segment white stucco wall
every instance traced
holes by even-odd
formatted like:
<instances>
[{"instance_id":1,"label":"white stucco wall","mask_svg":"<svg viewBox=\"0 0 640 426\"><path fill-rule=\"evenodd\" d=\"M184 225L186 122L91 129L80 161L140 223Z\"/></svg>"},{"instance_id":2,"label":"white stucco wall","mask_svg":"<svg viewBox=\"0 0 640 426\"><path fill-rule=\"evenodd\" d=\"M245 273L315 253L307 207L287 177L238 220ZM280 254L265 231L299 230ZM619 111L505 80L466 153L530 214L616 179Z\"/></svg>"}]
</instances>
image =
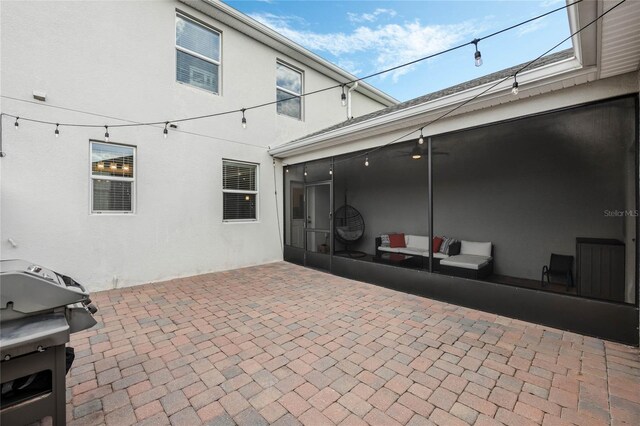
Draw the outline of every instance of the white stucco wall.
<instances>
[{"instance_id":1,"label":"white stucco wall","mask_svg":"<svg viewBox=\"0 0 640 426\"><path fill-rule=\"evenodd\" d=\"M0 159L0 258L25 258L73 276L93 291L281 260L278 220L282 221L281 168L275 174L267 148L345 120L346 111L340 105L340 89L304 99L304 121L276 115L276 105L247 112L248 129L242 130L239 114L181 123L178 131L171 131L168 140L162 138L162 127L110 128L110 141L137 146L136 213L127 215L90 215L89 139L103 140L104 129L60 127L60 138L53 138L54 126L23 122L15 132L12 119L3 119L2 141L7 157ZM55 122L115 124L124 119L138 122L167 120L235 109L275 100L275 63L280 58L304 71L305 92L337 84L333 80L178 2L4 2L0 3L1 27L1 112ZM175 12L178 8L222 31L221 96L175 82ZM222 223L222 158L259 163L259 221L251 223ZM354 111L361 115L383 106L357 93L354 99ZM33 100L32 90L47 92L46 103Z\"/></svg>"}]
</instances>

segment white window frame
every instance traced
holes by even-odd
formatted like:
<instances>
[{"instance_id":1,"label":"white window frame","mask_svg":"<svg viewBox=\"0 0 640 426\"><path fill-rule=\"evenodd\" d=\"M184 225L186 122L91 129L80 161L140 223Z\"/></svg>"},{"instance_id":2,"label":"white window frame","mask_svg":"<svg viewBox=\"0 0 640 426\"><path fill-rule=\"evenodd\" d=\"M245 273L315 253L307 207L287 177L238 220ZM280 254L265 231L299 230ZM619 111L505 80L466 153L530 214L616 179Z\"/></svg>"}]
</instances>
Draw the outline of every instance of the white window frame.
<instances>
[{"instance_id":1,"label":"white window frame","mask_svg":"<svg viewBox=\"0 0 640 426\"><path fill-rule=\"evenodd\" d=\"M91 215L133 215L136 211L136 194L137 158L137 147L133 145L114 143L95 140L90 140L89 153L89 168L90 184L89 188L90 198L89 210ZM120 146L133 149L133 177L131 178L101 175L94 175L92 168L92 160L93 146L96 145L105 145ZM132 182L131 189L131 211L106 210L94 210L94 196L93 184L94 180L106 180Z\"/></svg>"},{"instance_id":2,"label":"white window frame","mask_svg":"<svg viewBox=\"0 0 640 426\"><path fill-rule=\"evenodd\" d=\"M276 111L278 115L291 118L300 121L304 121L304 98L302 95L304 92L304 72L300 69L280 60L276 60L276 67L279 65L289 69L294 72L298 73L300 76L300 84L301 92L297 93L277 85L277 75L276 78L276 102L277 100L277 91L280 90L286 93L300 98L300 117L296 117L285 114L278 112L277 105L276 106Z\"/></svg>"},{"instance_id":3,"label":"white window frame","mask_svg":"<svg viewBox=\"0 0 640 426\"><path fill-rule=\"evenodd\" d=\"M218 86L214 92L182 81L179 81L177 76L178 72L177 67L177 55L174 55L174 69L176 82L205 92L221 96L222 78L222 32L203 22L177 10L175 16L191 22L202 27L218 35L218 44L219 60L213 59L178 45L177 42L177 25L174 19L174 42L176 50L190 55L207 62L217 65L218 69Z\"/></svg>"},{"instance_id":4,"label":"white window frame","mask_svg":"<svg viewBox=\"0 0 640 426\"><path fill-rule=\"evenodd\" d=\"M259 185L260 181L259 176L260 166L258 163L254 163L229 159L222 159L222 191L223 195L222 210L222 219L223 223L254 223L259 221L259 189L260 189ZM225 163L236 164L246 166L251 166L255 167L255 191L245 190L240 190L224 189L224 167ZM224 219L224 194L227 193L255 195L255 219Z\"/></svg>"}]
</instances>

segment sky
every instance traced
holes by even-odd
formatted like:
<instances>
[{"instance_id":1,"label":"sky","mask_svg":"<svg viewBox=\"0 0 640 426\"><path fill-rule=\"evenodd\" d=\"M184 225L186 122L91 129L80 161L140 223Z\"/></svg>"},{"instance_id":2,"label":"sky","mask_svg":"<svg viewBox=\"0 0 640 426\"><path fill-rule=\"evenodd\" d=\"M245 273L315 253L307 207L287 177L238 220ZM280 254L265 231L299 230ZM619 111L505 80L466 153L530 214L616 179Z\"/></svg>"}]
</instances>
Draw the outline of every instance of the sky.
<instances>
[{"instance_id":1,"label":"sky","mask_svg":"<svg viewBox=\"0 0 640 426\"><path fill-rule=\"evenodd\" d=\"M376 1L352 0L298 1L286 0L236 1L226 0L227 4L277 31L286 37L357 76L361 77L460 45L565 5L565 0L454 0L438 1L430 0ZM470 45L452 52L366 80L369 83L401 101L407 100L534 59L570 35L567 11L560 11L546 17L480 42L477 47L482 52L483 64L480 68L474 65L474 46ZM568 41L553 52L572 47Z\"/></svg>"}]
</instances>

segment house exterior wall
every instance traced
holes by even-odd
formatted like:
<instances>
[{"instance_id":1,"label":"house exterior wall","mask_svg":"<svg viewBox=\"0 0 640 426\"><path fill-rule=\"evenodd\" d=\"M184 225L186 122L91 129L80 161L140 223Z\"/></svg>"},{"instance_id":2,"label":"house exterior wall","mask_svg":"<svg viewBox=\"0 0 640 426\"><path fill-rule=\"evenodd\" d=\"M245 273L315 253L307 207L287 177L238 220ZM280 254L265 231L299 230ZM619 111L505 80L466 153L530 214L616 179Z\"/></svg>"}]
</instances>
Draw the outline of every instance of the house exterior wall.
<instances>
[{"instance_id":1,"label":"house exterior wall","mask_svg":"<svg viewBox=\"0 0 640 426\"><path fill-rule=\"evenodd\" d=\"M281 168L273 166L267 148L345 120L346 112L340 105L340 88L304 99L303 121L277 115L275 105L247 112L248 128L242 129L239 114L182 123L164 139L161 126L110 128L110 142L136 146L135 214L90 214L90 139L103 141L104 129L60 127L60 138L53 138L54 126L22 122L17 132L8 116L3 119L2 144L7 156L0 160L0 258L25 258L71 275L92 291L281 260L279 216L282 209ZM338 83L334 80L179 2L4 2L0 3L2 52L1 57L1 110L8 114L62 123L120 124L174 119L231 110L275 100L275 64L279 59L303 71L305 93ZM178 9L221 31L221 95L216 95L176 82L175 15ZM223 158L259 164L258 221L245 223L222 222L222 163ZM364 114L384 106L356 91L353 102L356 114ZM33 101L32 90L46 91L46 102Z\"/></svg>"}]
</instances>

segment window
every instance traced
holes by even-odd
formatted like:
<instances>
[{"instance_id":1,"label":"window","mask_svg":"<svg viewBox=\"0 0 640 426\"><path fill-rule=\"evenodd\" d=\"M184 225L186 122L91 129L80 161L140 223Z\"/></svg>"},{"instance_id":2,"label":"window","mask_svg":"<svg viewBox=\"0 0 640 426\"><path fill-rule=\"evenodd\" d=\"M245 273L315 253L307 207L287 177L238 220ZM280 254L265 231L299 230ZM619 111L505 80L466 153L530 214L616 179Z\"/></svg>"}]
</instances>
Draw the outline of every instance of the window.
<instances>
[{"instance_id":1,"label":"window","mask_svg":"<svg viewBox=\"0 0 640 426\"><path fill-rule=\"evenodd\" d=\"M223 161L223 221L244 221L257 220L257 174L258 166L254 164L226 161Z\"/></svg>"},{"instance_id":2,"label":"window","mask_svg":"<svg viewBox=\"0 0 640 426\"><path fill-rule=\"evenodd\" d=\"M278 62L276 65L276 82L277 100L282 102L277 102L277 110L278 114L285 115L298 119L302 119L302 73Z\"/></svg>"},{"instance_id":3,"label":"window","mask_svg":"<svg viewBox=\"0 0 640 426\"><path fill-rule=\"evenodd\" d=\"M180 15L176 15L176 72L178 81L215 93L219 93L220 44L220 33L213 30Z\"/></svg>"},{"instance_id":4,"label":"window","mask_svg":"<svg viewBox=\"0 0 640 426\"><path fill-rule=\"evenodd\" d=\"M133 213L133 197L135 177L135 148L128 146L91 142L91 213Z\"/></svg>"}]
</instances>

